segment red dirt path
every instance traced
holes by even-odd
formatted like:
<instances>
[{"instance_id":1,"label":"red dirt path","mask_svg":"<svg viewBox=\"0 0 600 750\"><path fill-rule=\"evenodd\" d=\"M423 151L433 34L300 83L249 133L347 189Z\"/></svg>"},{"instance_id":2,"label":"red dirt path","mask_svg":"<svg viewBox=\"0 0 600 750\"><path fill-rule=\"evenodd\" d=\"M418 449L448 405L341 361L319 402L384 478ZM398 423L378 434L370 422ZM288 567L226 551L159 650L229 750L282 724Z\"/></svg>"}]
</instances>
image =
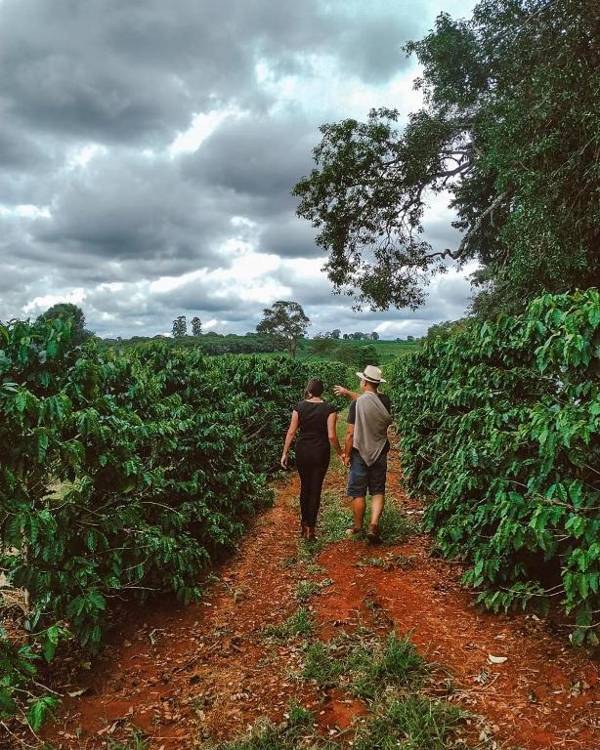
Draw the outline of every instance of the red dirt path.
<instances>
[{"instance_id":1,"label":"red dirt path","mask_svg":"<svg viewBox=\"0 0 600 750\"><path fill-rule=\"evenodd\" d=\"M277 488L277 505L258 519L234 558L217 570L219 580L209 585L202 602L184 608L169 602L132 612L130 619L119 628L102 658L63 691L87 691L80 697L66 699L57 722L43 736L60 750L90 750L107 746L109 739L126 736L130 724L139 727L148 735L150 750L187 750L207 736L217 739L235 737L262 715L280 721L291 698L314 710L324 731L342 731L363 708L360 704L334 692L324 693L293 678L302 661L298 642L275 644L265 641L261 632L265 625L282 623L297 606L294 593L297 582L310 576L292 560L297 551L297 522L292 503L298 489L295 478ZM426 657L448 669L454 686L453 701L484 717L494 728L494 737L503 747L527 750L600 749L600 690L598 665L551 632L549 625L531 617L482 614L473 605L472 596L459 587L460 566L429 557L429 538L418 535L399 547L369 550L363 542L345 541L328 546L317 559L326 572L312 575L313 580L332 579L333 583L310 601L319 623L318 635L325 638L360 621L379 624L382 630L412 631L412 640ZM411 567L389 571L356 565L365 558L393 553L412 557ZM412 513L419 510L401 495L396 465L391 476L392 492ZM344 479L333 470L328 478L328 487L339 490ZM508 658L502 665L489 663L489 654Z\"/></svg>"}]
</instances>

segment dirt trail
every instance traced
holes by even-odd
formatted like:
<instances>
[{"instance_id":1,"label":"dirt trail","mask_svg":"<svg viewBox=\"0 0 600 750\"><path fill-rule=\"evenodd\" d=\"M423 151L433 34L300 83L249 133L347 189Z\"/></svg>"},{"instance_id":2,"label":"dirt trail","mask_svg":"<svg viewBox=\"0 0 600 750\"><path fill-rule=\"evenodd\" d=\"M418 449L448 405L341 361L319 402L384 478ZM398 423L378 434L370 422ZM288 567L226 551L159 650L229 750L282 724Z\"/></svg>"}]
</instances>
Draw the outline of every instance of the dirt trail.
<instances>
[{"instance_id":1,"label":"dirt trail","mask_svg":"<svg viewBox=\"0 0 600 750\"><path fill-rule=\"evenodd\" d=\"M62 689L68 692L86 691L81 696L66 699L55 724L47 728L43 738L62 750L105 748L109 740L123 736L133 724L148 736L150 750L186 750L205 737L219 739L237 736L260 716L280 720L292 698L315 711L322 731L334 734L348 726L363 706L334 691L324 692L293 678L301 663L300 641L277 643L264 640L263 627L281 623L299 607L295 595L297 582L307 578L307 568L293 563L297 553L296 478L278 485L276 506L259 518L232 559L218 569L201 602L184 608L169 602L137 611L117 631L103 656L85 675ZM329 545L316 560L326 570L312 575L314 580L330 578L332 583L309 601L319 625L316 636L325 638L365 620L384 631L411 632L414 643L427 658L446 667L453 682L453 694L444 696L490 721L501 747L529 750L600 749L600 689L598 667L580 651L573 651L562 638L552 634L549 625L526 615L503 617L480 613L458 582L460 566L429 557L429 538L418 535L399 547L371 550L362 542L344 541ZM366 558L403 555L407 562L402 569L387 570L363 565ZM391 493L415 515L419 510L401 495L396 458L391 473ZM341 473L332 470L327 480L329 490L340 491L344 484ZM489 654L508 658L502 664L490 664Z\"/></svg>"}]
</instances>

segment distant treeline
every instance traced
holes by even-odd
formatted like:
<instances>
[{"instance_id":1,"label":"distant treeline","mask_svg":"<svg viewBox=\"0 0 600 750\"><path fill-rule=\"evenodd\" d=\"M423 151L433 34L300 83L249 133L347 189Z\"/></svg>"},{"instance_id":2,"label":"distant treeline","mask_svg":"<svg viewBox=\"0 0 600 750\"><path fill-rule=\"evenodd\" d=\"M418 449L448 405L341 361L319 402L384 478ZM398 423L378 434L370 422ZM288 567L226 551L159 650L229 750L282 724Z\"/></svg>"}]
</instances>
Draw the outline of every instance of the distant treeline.
<instances>
[{"instance_id":1,"label":"distant treeline","mask_svg":"<svg viewBox=\"0 0 600 750\"><path fill-rule=\"evenodd\" d=\"M160 341L181 347L192 347L200 349L204 354L211 355L269 353L283 351L286 343L273 337L254 334L250 333L244 336L231 334L225 335L214 333L192 336L179 336L175 338L161 335L152 337L135 336L128 339L103 339L102 344L109 346L132 347L142 347Z\"/></svg>"}]
</instances>

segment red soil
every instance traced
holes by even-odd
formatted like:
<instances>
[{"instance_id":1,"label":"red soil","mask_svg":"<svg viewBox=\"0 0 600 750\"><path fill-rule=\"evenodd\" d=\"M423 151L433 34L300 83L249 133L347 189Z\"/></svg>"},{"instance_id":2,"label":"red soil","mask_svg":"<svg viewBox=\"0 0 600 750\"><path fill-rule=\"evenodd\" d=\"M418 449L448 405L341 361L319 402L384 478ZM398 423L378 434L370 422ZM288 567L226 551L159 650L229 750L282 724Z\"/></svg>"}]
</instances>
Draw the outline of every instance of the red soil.
<instances>
[{"instance_id":1,"label":"red soil","mask_svg":"<svg viewBox=\"0 0 600 750\"><path fill-rule=\"evenodd\" d=\"M232 559L217 571L219 580L209 585L202 602L184 608L167 601L134 611L115 633L101 660L75 682L61 688L65 693L85 689L83 696L65 699L58 720L45 731L44 738L61 750L106 748L109 739L126 736L131 724L146 732L151 750L187 750L205 737L232 738L263 715L279 722L292 698L316 712L321 730L334 735L348 727L365 706L336 691L322 692L293 678L302 661L298 642L275 644L265 641L261 632L265 625L282 623L298 606L293 593L297 582L308 577L301 567L290 563L297 550L297 520L292 504L298 488L295 478L278 487L276 507L260 517ZM429 557L430 539L420 535L397 547L369 551L364 543L349 540L328 546L317 561L327 569L314 579L332 578L333 583L311 600L322 639L362 621L383 631L411 632L413 641L426 658L448 669L454 688L449 697L447 685L439 687L447 698L485 718L493 728L494 737L503 748L517 746L525 750L600 749L600 690L598 666L581 651L573 650L563 638L551 633L549 624L528 616L498 616L480 613L458 582L461 567ZM412 564L403 569L356 566L362 558L392 554L412 556ZM395 466L391 476L392 493L414 513L419 510L401 495ZM340 489L344 478L331 471L328 487ZM489 655L508 657L502 664L490 663Z\"/></svg>"},{"instance_id":2,"label":"red soil","mask_svg":"<svg viewBox=\"0 0 600 750\"><path fill-rule=\"evenodd\" d=\"M455 702L490 721L495 730L494 739L529 750L557 750L561 748L600 749L600 689L598 664L591 661L582 650L574 650L564 638L550 633L550 623L528 615L501 616L482 612L473 605L473 597L459 585L461 568L429 555L431 543L427 536L419 536L393 550L413 560L408 569L386 572L378 568L355 567L365 552L359 545L348 542L332 546L323 553L320 560L335 583L315 601L320 621L326 629L331 622L354 618L364 604L365 597L388 618L398 633L411 632L412 641L427 659L448 669L456 689ZM391 477L392 493L402 498L395 473ZM489 655L507 658L502 664L490 663ZM412 505L404 498L404 506Z\"/></svg>"}]
</instances>

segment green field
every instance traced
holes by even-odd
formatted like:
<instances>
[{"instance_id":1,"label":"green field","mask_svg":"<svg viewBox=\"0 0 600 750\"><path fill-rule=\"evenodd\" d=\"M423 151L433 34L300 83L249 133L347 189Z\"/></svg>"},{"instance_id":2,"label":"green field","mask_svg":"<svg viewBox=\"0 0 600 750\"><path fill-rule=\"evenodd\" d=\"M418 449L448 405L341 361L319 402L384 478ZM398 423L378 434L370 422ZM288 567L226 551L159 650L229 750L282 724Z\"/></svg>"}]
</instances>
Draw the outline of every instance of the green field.
<instances>
[{"instance_id":1,"label":"green field","mask_svg":"<svg viewBox=\"0 0 600 750\"><path fill-rule=\"evenodd\" d=\"M388 340L368 341L364 341L344 340L342 339L336 342L336 346L355 347L364 347L369 346L374 347L377 353L379 365L384 365L397 357L403 357L416 351L419 347L419 341L404 342L400 342ZM312 358L321 360L324 359L328 360L333 358L328 356L324 357L314 355L311 351L312 339L303 339L299 345L299 357L302 359L308 359Z\"/></svg>"},{"instance_id":2,"label":"green field","mask_svg":"<svg viewBox=\"0 0 600 750\"><path fill-rule=\"evenodd\" d=\"M199 347L206 355L215 356L226 354L260 354L266 356L277 356L285 352L285 344L268 336L248 335L220 335L213 332L198 337L187 336L176 339L161 336L152 338L139 337L123 340L106 339L99 342L101 346L117 346L126 348L151 346L159 342L180 347ZM383 366L397 358L415 352L419 347L420 341L402 341L380 340L376 341L364 340L359 341L339 339L332 343L332 351L322 354L313 352L313 344L316 340L307 338L299 340L297 356L298 360L335 361L342 359L348 364L352 364L348 358L340 358L339 353L340 348L357 352L367 347L375 348L377 360L371 363ZM356 364L363 360L358 355Z\"/></svg>"}]
</instances>

